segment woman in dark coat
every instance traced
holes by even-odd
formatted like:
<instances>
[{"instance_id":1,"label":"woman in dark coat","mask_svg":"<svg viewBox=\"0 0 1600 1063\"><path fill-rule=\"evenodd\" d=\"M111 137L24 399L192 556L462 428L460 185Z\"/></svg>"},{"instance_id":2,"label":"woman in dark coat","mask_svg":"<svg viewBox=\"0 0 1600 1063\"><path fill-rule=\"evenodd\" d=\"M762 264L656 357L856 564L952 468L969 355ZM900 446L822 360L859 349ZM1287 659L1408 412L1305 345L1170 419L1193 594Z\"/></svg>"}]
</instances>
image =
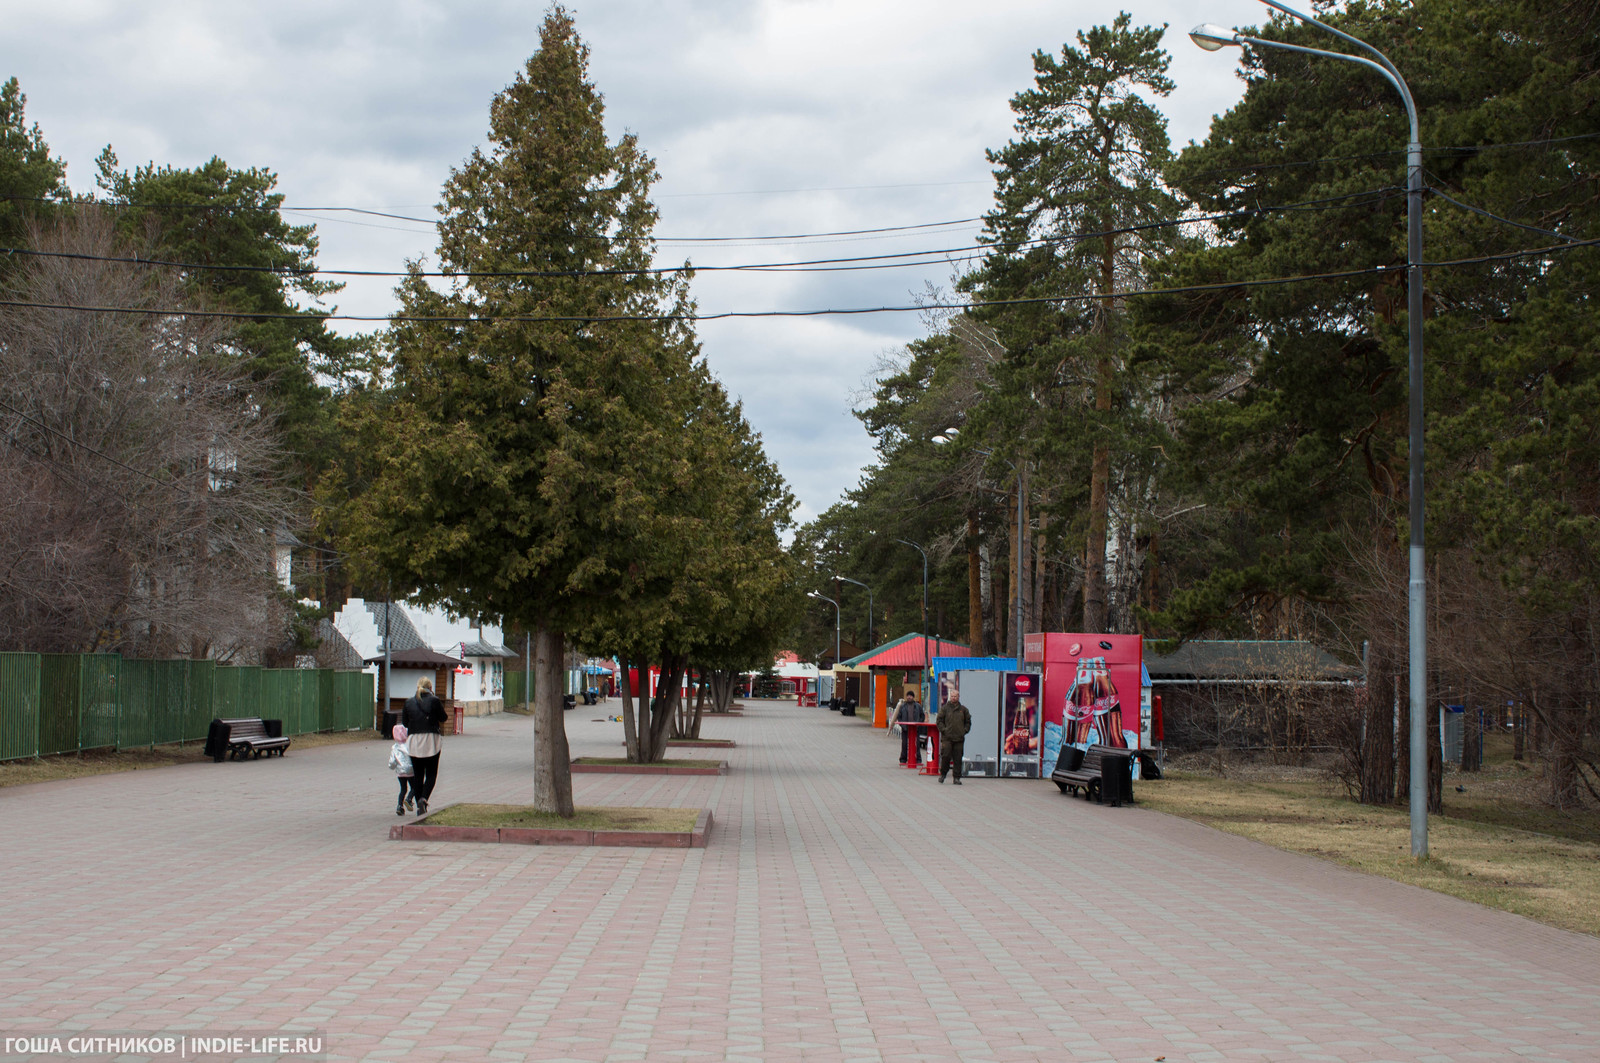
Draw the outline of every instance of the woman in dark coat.
<instances>
[{"instance_id":1,"label":"woman in dark coat","mask_svg":"<svg viewBox=\"0 0 1600 1063\"><path fill-rule=\"evenodd\" d=\"M408 732L407 744L414 771L412 789L419 815L427 814L427 805L435 784L442 745L441 725L449 718L441 702L433 693L431 681L423 677L418 682L416 695L406 700L402 713L402 721Z\"/></svg>"}]
</instances>

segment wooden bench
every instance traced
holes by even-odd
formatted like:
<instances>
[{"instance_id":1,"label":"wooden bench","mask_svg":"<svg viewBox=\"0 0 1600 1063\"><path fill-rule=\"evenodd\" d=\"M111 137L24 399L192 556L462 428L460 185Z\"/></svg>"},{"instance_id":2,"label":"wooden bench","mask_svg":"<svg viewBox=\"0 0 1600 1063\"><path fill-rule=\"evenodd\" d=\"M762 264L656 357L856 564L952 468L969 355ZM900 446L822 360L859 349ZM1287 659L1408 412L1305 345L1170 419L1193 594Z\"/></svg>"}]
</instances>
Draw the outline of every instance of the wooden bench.
<instances>
[{"instance_id":1,"label":"wooden bench","mask_svg":"<svg viewBox=\"0 0 1600 1063\"><path fill-rule=\"evenodd\" d=\"M291 743L289 738L272 734L271 731L281 731L281 721L270 721L274 726L269 729L268 722L260 718L242 718L216 721L220 727L219 742L211 743L213 758L216 762L221 762L225 754L235 760L255 758L275 752L281 757Z\"/></svg>"},{"instance_id":2,"label":"wooden bench","mask_svg":"<svg viewBox=\"0 0 1600 1063\"><path fill-rule=\"evenodd\" d=\"M1085 800L1101 800L1102 762L1108 756L1127 758L1133 755L1133 751L1118 747L1111 747L1096 744L1089 747L1078 767L1068 770L1059 765L1050 777L1063 794L1074 794L1080 791ZM1066 756L1068 747L1062 749L1063 761Z\"/></svg>"}]
</instances>

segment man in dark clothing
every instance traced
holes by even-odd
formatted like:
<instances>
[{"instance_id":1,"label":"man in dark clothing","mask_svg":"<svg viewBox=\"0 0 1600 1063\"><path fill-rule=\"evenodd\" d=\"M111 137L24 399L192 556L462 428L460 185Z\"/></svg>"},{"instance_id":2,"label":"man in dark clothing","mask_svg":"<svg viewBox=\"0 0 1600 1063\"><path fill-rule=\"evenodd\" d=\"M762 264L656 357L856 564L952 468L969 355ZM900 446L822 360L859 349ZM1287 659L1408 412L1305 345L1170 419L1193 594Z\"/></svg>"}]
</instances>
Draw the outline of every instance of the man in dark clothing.
<instances>
[{"instance_id":1,"label":"man in dark clothing","mask_svg":"<svg viewBox=\"0 0 1600 1063\"><path fill-rule=\"evenodd\" d=\"M898 724L921 722L925 721L925 713L913 692L907 691L897 706L894 722ZM907 763L909 756L914 758L916 754L912 741L912 734L908 729L901 727L901 747L899 763L903 765Z\"/></svg>"},{"instance_id":2,"label":"man in dark clothing","mask_svg":"<svg viewBox=\"0 0 1600 1063\"><path fill-rule=\"evenodd\" d=\"M957 700L952 699L944 704L938 712L937 723L941 739L941 754L939 782L943 783L947 774L954 770L954 785L961 786L963 744L965 737L971 728L971 716L969 710Z\"/></svg>"}]
</instances>

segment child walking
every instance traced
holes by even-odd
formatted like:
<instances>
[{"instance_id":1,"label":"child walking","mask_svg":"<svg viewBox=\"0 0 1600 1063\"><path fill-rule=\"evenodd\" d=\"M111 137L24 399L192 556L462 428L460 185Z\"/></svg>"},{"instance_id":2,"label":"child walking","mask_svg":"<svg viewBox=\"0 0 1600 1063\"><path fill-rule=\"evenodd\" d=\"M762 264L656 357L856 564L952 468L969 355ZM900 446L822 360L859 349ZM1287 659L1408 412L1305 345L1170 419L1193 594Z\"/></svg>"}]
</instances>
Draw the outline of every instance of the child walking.
<instances>
[{"instance_id":1,"label":"child walking","mask_svg":"<svg viewBox=\"0 0 1600 1063\"><path fill-rule=\"evenodd\" d=\"M403 724L395 724L392 731L394 742L391 748L388 765L390 769L396 772L399 780L399 794L395 811L397 816L403 815L409 810L414 810L414 798L410 791L414 773L413 765L407 747L407 731Z\"/></svg>"}]
</instances>

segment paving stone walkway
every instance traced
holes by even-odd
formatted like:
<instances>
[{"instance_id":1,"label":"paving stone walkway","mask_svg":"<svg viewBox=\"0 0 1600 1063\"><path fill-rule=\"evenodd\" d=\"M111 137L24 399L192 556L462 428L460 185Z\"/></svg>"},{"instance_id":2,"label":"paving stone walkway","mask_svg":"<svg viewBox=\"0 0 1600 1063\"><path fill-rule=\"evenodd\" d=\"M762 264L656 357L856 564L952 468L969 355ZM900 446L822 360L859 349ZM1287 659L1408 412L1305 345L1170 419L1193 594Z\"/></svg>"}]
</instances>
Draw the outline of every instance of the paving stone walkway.
<instances>
[{"instance_id":1,"label":"paving stone walkway","mask_svg":"<svg viewBox=\"0 0 1600 1063\"><path fill-rule=\"evenodd\" d=\"M0 1033L322 1030L335 1060L703 1060L1396 1061L1600 1060L1600 941L1343 869L1139 808L1109 809L1062 797L1046 782L975 780L958 789L894 766L897 740L829 711L756 700L743 718L708 721L707 736L737 739L727 777L575 776L578 803L712 807L716 825L707 850L638 850L389 842L394 784L377 741L296 751L266 762L191 765L0 790ZM531 720L505 715L469 721L469 735L447 739L434 807L458 801L522 802L530 799ZM619 755L621 726L582 706L567 714L574 755Z\"/></svg>"}]
</instances>

